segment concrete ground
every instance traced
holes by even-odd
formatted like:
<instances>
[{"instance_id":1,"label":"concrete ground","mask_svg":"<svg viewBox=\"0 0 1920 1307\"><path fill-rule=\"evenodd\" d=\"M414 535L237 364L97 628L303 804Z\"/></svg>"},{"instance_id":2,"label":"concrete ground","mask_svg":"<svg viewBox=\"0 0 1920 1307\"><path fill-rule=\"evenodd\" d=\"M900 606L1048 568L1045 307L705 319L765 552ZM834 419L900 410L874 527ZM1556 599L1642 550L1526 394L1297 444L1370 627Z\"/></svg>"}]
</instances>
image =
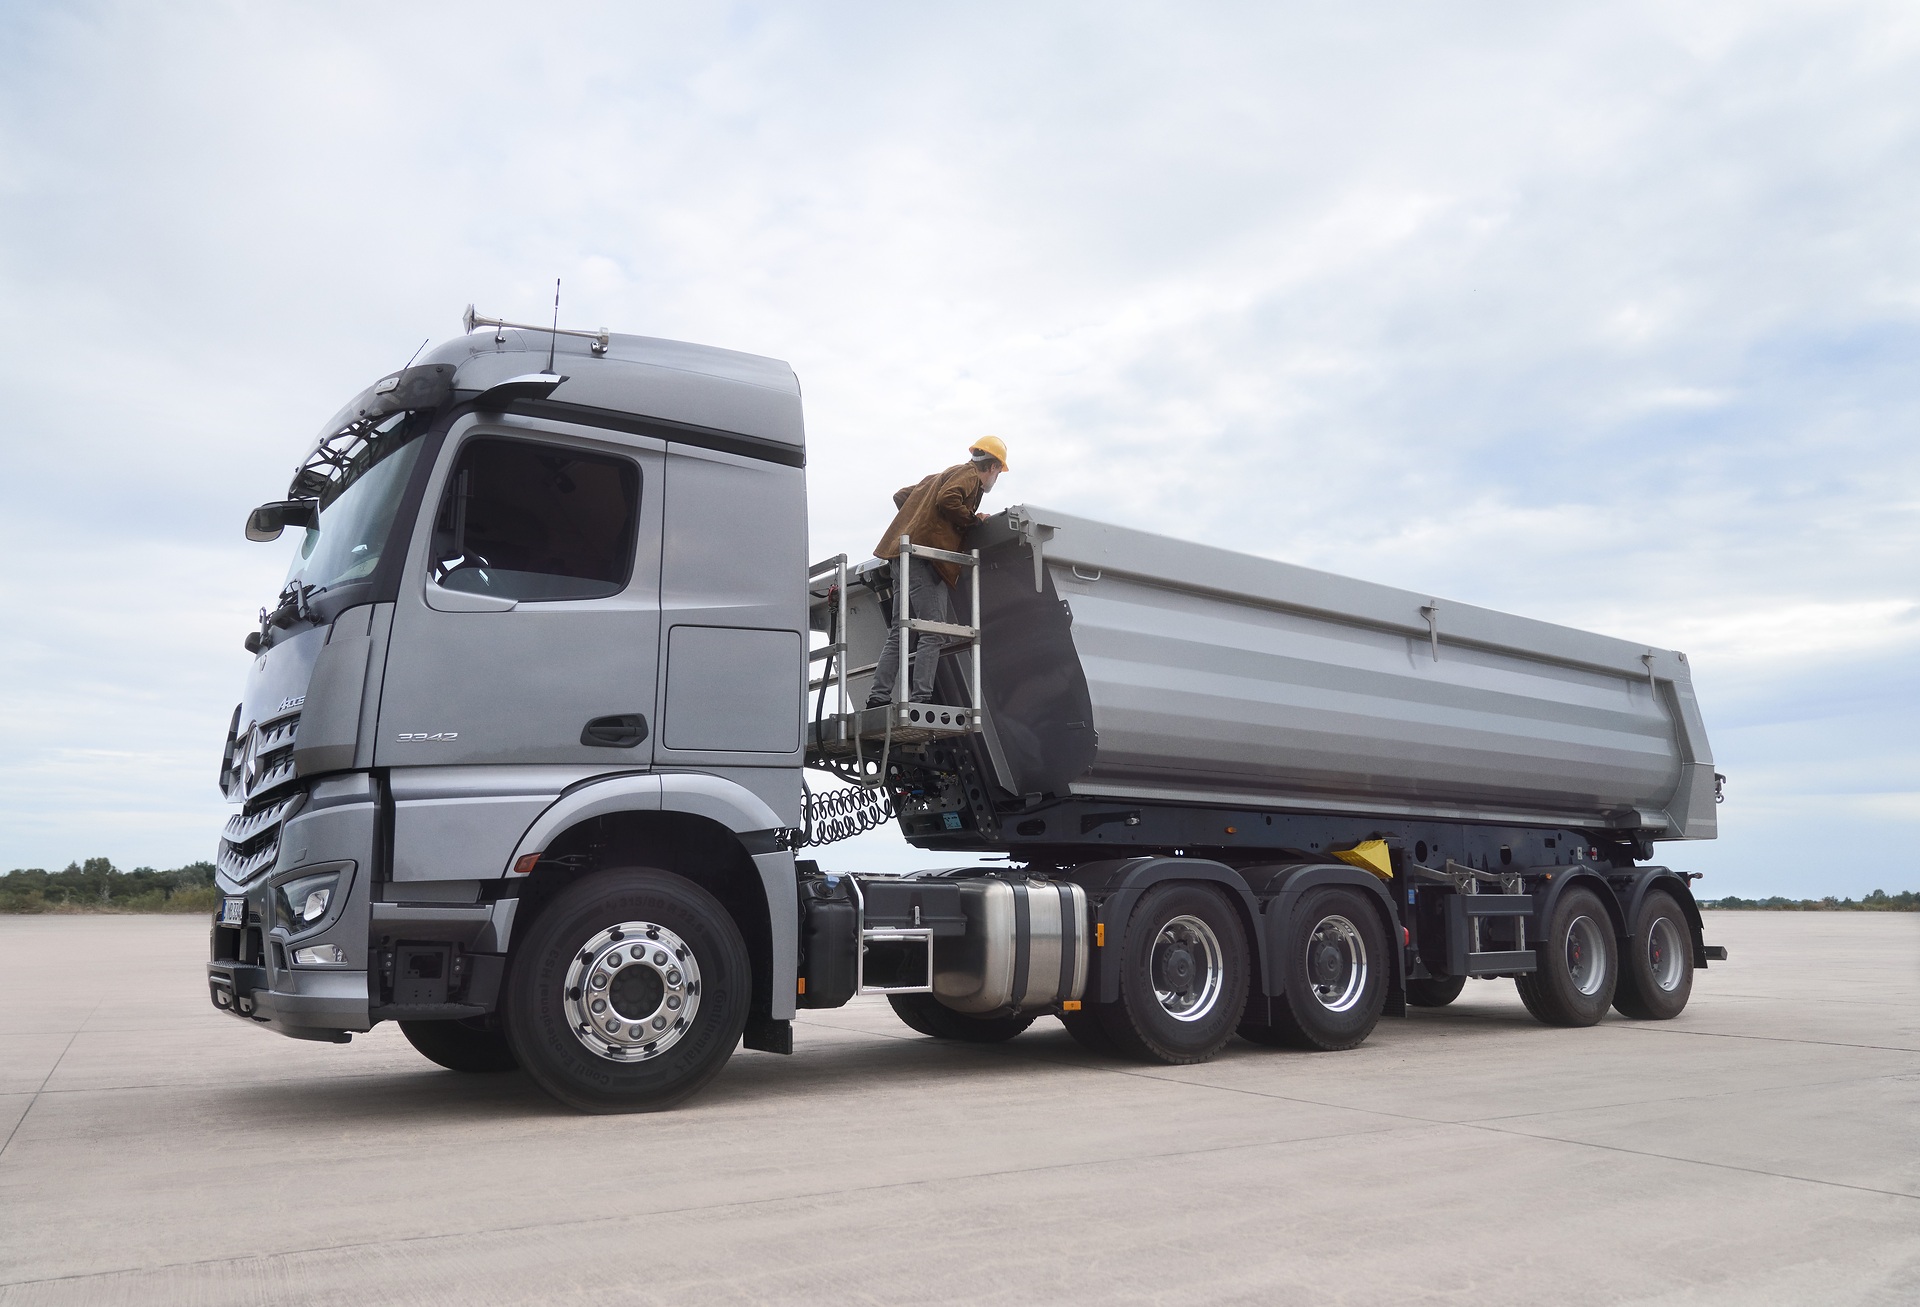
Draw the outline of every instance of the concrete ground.
<instances>
[{"instance_id":1,"label":"concrete ground","mask_svg":"<svg viewBox=\"0 0 1920 1307\"><path fill-rule=\"evenodd\" d=\"M804 1017L793 1058L741 1052L702 1097L670 1114L590 1119L557 1108L519 1075L464 1077L427 1064L388 1026L340 1047L291 1042L212 1011L201 980L204 922L155 916L0 919L0 1303L995 1302L1920 1303L1920 915L1711 913L1709 931L1733 958L1697 976L1693 1005L1678 1021L1555 1031L1528 1019L1508 982L1474 983L1455 1007L1388 1022L1357 1052L1284 1054L1237 1042L1211 1065L1174 1069L1101 1062L1082 1054L1050 1019L1005 1047L950 1046L912 1035L877 1002Z\"/></svg>"}]
</instances>

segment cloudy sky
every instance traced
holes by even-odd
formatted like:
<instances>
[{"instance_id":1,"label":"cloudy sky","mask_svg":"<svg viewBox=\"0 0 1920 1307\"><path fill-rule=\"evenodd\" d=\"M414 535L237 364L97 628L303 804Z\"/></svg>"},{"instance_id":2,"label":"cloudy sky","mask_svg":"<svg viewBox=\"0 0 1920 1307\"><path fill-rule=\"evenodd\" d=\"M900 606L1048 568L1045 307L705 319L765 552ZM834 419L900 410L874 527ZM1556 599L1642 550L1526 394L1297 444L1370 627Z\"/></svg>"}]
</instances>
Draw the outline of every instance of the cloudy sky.
<instances>
[{"instance_id":1,"label":"cloudy sky","mask_svg":"<svg viewBox=\"0 0 1920 1307\"><path fill-rule=\"evenodd\" d=\"M123 867L209 857L224 809L213 787L217 751L248 660L239 642L284 571L288 544L248 546L244 510L281 490L304 442L341 401L458 326L460 310L537 319L560 276L566 322L706 342L790 360L806 388L816 555L870 546L895 486L951 461L981 432L1005 436L1016 468L990 503L1039 503L1689 651L1728 794L1720 842L1666 849L1711 895L1920 889L1920 221L1920 12L1905 4L998 5L122 5L9 1L0 19L0 817L0 869L108 855ZM882 866L905 846L870 836L841 860Z\"/></svg>"}]
</instances>

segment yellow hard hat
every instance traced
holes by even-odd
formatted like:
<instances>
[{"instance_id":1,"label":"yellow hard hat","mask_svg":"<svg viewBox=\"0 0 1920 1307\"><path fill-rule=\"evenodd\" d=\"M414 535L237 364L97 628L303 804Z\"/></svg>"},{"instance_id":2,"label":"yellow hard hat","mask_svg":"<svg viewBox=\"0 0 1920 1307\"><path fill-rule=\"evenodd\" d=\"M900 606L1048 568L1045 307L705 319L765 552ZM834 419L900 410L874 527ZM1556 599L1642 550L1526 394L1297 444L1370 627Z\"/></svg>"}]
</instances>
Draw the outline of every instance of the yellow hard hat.
<instances>
[{"instance_id":1,"label":"yellow hard hat","mask_svg":"<svg viewBox=\"0 0 1920 1307\"><path fill-rule=\"evenodd\" d=\"M1007 457L1006 444L999 438L991 435L983 437L968 448L970 454L984 454L993 457L1000 465L1003 470L1010 470Z\"/></svg>"}]
</instances>

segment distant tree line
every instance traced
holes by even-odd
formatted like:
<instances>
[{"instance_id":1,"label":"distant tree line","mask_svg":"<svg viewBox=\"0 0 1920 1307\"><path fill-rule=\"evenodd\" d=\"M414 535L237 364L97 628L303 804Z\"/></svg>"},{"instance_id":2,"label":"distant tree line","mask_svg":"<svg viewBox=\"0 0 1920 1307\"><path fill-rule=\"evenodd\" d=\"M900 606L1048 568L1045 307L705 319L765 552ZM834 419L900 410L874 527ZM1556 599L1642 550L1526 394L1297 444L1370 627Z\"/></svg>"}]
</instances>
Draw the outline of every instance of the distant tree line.
<instances>
[{"instance_id":1,"label":"distant tree line","mask_svg":"<svg viewBox=\"0 0 1920 1307\"><path fill-rule=\"evenodd\" d=\"M0 877L0 913L115 911L132 912L211 912L219 901L212 864L204 861L165 871L145 866L122 872L106 858L90 858L54 873L39 868L16 869ZM1875 911L1920 912L1920 892L1907 891L1891 895L1878 888L1858 901L1851 898L1794 899L1777 896L1751 900L1736 896L1700 901L1700 907L1711 909L1793 911Z\"/></svg>"},{"instance_id":2,"label":"distant tree line","mask_svg":"<svg viewBox=\"0 0 1920 1307\"><path fill-rule=\"evenodd\" d=\"M214 883L214 865L204 861L165 871L145 866L122 872L107 858L89 858L54 873L40 868L15 869L0 878L0 913L26 913L87 911L156 912L212 912L220 897Z\"/></svg>"},{"instance_id":3,"label":"distant tree line","mask_svg":"<svg viewBox=\"0 0 1920 1307\"><path fill-rule=\"evenodd\" d=\"M1920 911L1920 892L1910 891L1889 895L1883 890L1877 889L1857 901L1851 898L1793 899L1776 896L1760 899L1745 899L1735 896L1714 900L1700 900L1701 908L1720 909L1792 911L1879 911L1912 912Z\"/></svg>"}]
</instances>

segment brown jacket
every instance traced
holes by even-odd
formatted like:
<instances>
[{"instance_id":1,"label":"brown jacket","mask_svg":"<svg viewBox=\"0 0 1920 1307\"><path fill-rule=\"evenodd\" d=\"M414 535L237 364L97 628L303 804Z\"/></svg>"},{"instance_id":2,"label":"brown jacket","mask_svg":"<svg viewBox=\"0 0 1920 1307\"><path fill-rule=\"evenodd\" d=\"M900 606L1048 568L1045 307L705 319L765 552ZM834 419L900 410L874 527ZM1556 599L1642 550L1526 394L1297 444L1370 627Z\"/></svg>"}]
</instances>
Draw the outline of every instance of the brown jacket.
<instances>
[{"instance_id":1,"label":"brown jacket","mask_svg":"<svg viewBox=\"0 0 1920 1307\"><path fill-rule=\"evenodd\" d=\"M898 552L898 538L904 533L916 544L959 553L965 532L981 520L976 510L985 491L978 471L971 462L963 462L896 492L894 502L898 511L874 552L878 558L894 558ZM957 584L960 570L956 565L937 561L934 565L950 586Z\"/></svg>"}]
</instances>

